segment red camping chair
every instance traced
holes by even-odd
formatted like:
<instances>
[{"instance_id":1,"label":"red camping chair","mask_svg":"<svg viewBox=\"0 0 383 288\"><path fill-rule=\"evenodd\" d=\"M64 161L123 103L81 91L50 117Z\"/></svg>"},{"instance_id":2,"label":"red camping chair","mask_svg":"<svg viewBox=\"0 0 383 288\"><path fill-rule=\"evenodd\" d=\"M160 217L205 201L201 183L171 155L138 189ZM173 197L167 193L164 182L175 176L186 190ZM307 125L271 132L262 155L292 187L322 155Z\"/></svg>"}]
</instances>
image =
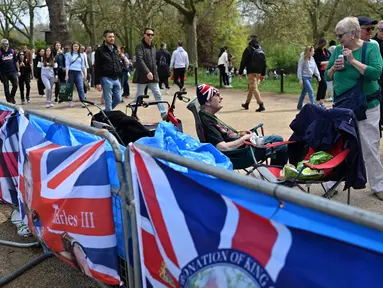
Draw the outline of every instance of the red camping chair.
<instances>
[{"instance_id":1,"label":"red camping chair","mask_svg":"<svg viewBox=\"0 0 383 288\"><path fill-rule=\"evenodd\" d=\"M324 163L316 165L308 163L304 163L302 168L294 179L279 180L280 174L283 168L283 167L264 165L258 165L257 170L261 177L263 179L276 184L280 184L292 187L297 187L302 191L310 193L310 184L320 184L325 193L324 193L323 197L330 199L337 193L337 187L345 180L344 165L346 160L349 155L350 151L347 147L347 143L344 143L343 136L327 153L331 154L334 158ZM308 167L315 170L323 171L324 175L323 179L318 181L300 180L299 178L304 168ZM311 156L315 151L310 146L302 160L309 160ZM323 183L333 181L335 182L328 191ZM350 204L350 188L348 188L347 204ZM303 188L303 185L308 185L307 190Z\"/></svg>"}]
</instances>

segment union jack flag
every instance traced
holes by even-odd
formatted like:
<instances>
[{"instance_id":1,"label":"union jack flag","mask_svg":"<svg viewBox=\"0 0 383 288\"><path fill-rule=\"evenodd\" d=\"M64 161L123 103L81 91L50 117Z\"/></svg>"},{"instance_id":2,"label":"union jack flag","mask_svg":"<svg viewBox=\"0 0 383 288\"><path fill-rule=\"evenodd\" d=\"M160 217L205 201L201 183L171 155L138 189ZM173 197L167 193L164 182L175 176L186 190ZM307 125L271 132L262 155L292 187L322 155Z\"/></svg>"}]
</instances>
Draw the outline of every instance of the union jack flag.
<instances>
[{"instance_id":1,"label":"union jack flag","mask_svg":"<svg viewBox=\"0 0 383 288\"><path fill-rule=\"evenodd\" d=\"M24 215L31 230L42 242L58 256L81 271L88 276L95 278L107 284L114 285L120 284L120 278L118 274L117 246L113 220L111 193L107 164L104 139L89 144L70 147L60 146L48 141L32 126L24 115L19 116L19 138L20 150L18 167L19 173L19 191Z\"/></svg>"},{"instance_id":2,"label":"union jack flag","mask_svg":"<svg viewBox=\"0 0 383 288\"><path fill-rule=\"evenodd\" d=\"M15 113L12 117L12 111L8 111L0 110L0 147L1 151L0 164L0 199L7 203L16 205L18 204L17 193L16 186L17 188L17 182L18 172L17 167L18 151L18 129L17 116Z\"/></svg>"},{"instance_id":3,"label":"union jack flag","mask_svg":"<svg viewBox=\"0 0 383 288\"><path fill-rule=\"evenodd\" d=\"M135 197L137 201L136 210L137 214L143 287L272 287L382 287L379 270L383 262L383 254L306 231L286 226L258 215L229 199L165 165L133 146L131 163ZM225 182L221 181L221 190L225 190Z\"/></svg>"}]
</instances>

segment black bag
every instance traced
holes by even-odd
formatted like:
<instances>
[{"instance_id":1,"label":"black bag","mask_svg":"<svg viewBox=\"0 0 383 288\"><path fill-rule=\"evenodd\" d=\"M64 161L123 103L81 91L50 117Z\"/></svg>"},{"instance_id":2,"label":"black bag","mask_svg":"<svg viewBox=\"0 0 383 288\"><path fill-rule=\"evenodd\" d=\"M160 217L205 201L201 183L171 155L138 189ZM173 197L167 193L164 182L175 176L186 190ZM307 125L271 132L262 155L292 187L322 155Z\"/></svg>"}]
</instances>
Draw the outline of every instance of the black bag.
<instances>
[{"instance_id":1,"label":"black bag","mask_svg":"<svg viewBox=\"0 0 383 288\"><path fill-rule=\"evenodd\" d=\"M59 86L59 101L62 102L71 102L73 98L73 95L74 85L75 84L66 82L64 83L60 83Z\"/></svg>"},{"instance_id":2,"label":"black bag","mask_svg":"<svg viewBox=\"0 0 383 288\"><path fill-rule=\"evenodd\" d=\"M252 66L255 67L264 67L266 64L266 56L264 50L259 46L257 47L252 47L253 51L252 56Z\"/></svg>"},{"instance_id":3,"label":"black bag","mask_svg":"<svg viewBox=\"0 0 383 288\"><path fill-rule=\"evenodd\" d=\"M366 112L368 105L367 99L363 92L363 82L365 76L361 75L356 85L347 91L339 95L335 95L334 107L351 109L354 113L357 120L359 121L367 119ZM362 63L365 64L367 43L365 41L362 47Z\"/></svg>"}]
</instances>

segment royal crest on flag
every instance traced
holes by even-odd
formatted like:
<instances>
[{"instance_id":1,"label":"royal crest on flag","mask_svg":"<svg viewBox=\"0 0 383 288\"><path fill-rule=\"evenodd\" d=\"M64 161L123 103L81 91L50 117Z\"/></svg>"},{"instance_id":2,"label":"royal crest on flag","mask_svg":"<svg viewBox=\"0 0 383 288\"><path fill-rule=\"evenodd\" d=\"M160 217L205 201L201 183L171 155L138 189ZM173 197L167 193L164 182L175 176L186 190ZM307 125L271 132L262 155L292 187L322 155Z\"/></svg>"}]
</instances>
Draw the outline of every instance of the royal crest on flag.
<instances>
[{"instance_id":1,"label":"royal crest on flag","mask_svg":"<svg viewBox=\"0 0 383 288\"><path fill-rule=\"evenodd\" d=\"M383 262L383 254L376 251L362 248L318 234L290 227L263 217L239 205L230 199L173 169L133 146L131 153L131 162L134 192L137 203L136 208L143 287L215 287L219 288L272 287L381 287L380 268ZM225 181L216 178L215 188L221 183L221 190L225 190Z\"/></svg>"}]
</instances>

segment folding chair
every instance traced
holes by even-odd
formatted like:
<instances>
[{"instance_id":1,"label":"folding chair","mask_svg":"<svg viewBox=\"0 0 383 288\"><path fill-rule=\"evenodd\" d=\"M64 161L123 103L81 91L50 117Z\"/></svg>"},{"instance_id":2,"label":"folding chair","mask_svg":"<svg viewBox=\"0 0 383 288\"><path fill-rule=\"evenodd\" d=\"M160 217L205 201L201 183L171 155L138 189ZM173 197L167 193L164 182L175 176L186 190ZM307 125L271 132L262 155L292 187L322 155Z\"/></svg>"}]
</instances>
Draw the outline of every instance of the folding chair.
<instances>
[{"instance_id":1,"label":"folding chair","mask_svg":"<svg viewBox=\"0 0 383 288\"><path fill-rule=\"evenodd\" d=\"M267 157L273 155L266 155L266 148L268 148L268 145L262 148L255 147L249 143L244 148L228 151L222 151L231 161L233 165L234 170L241 170L245 171L246 175L251 175L255 177L254 172L256 168L260 163L264 162ZM193 114L195 122L196 130L200 143L206 143L206 140L202 123L199 114L200 106L198 102L197 98L196 98L188 104L187 107ZM255 133L256 135L260 135L264 136L263 124L262 123L250 130Z\"/></svg>"}]
</instances>

